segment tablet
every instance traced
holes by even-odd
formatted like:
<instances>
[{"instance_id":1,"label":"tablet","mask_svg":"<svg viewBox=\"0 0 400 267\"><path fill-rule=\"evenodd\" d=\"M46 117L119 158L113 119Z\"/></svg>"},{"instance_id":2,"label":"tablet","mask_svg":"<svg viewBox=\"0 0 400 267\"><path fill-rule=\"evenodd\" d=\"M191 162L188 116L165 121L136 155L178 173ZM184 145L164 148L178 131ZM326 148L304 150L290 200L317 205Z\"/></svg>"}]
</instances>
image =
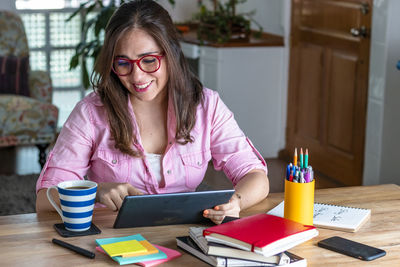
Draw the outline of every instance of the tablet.
<instances>
[{"instance_id":1,"label":"tablet","mask_svg":"<svg viewBox=\"0 0 400 267\"><path fill-rule=\"evenodd\" d=\"M227 203L235 191L232 189L228 190L205 191L193 192L175 193L150 195L126 196L120 209L114 224L114 228L123 228L147 226L169 225L178 224L190 224L210 222L210 220L203 217L203 210L211 208L217 205Z\"/></svg>"}]
</instances>

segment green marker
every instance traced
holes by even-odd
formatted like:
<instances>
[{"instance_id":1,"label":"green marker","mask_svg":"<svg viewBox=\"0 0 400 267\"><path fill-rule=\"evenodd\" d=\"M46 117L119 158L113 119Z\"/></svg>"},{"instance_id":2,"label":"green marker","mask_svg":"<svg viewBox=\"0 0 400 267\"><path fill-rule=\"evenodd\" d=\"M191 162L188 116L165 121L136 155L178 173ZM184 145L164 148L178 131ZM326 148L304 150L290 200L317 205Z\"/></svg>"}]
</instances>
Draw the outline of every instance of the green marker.
<instances>
[{"instance_id":1,"label":"green marker","mask_svg":"<svg viewBox=\"0 0 400 267\"><path fill-rule=\"evenodd\" d=\"M308 149L306 148L305 156L305 160L304 167L307 168L308 166Z\"/></svg>"},{"instance_id":2,"label":"green marker","mask_svg":"<svg viewBox=\"0 0 400 267\"><path fill-rule=\"evenodd\" d=\"M303 151L301 147L300 154L300 169L303 169Z\"/></svg>"}]
</instances>

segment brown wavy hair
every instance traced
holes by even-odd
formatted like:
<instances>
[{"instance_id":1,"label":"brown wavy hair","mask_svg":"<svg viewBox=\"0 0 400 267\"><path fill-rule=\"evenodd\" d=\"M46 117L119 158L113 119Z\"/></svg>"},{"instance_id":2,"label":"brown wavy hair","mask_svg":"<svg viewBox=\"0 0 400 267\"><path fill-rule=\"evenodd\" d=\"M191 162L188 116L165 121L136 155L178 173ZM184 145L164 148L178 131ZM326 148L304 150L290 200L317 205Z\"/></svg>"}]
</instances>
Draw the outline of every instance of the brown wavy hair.
<instances>
[{"instance_id":1,"label":"brown wavy hair","mask_svg":"<svg viewBox=\"0 0 400 267\"><path fill-rule=\"evenodd\" d=\"M172 98L177 122L175 139L180 145L195 141L190 134L196 120L196 109L203 99L203 86L196 76L191 71L181 49L179 42L180 37L168 12L157 3L151 0L136 0L121 5L112 16L106 27L104 44L97 58L91 78L94 89L99 95L107 112L108 120L112 136L115 142L115 147L123 153L138 157L144 156L132 144L137 142L135 134L138 130L134 127L128 107L129 92L122 84L116 74L112 72L112 63L115 56L115 50L118 40L128 31L135 28L143 30L153 37L163 51L168 67L169 78L166 86L169 94Z\"/></svg>"}]
</instances>

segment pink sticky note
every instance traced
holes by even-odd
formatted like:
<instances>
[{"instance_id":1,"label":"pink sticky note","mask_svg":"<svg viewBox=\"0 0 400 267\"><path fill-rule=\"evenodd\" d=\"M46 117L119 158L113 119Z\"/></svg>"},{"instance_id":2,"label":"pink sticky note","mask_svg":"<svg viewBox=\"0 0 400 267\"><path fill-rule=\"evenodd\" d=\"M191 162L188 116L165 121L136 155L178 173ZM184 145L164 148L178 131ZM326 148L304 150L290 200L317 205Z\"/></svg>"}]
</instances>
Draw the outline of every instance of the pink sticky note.
<instances>
[{"instance_id":1,"label":"pink sticky note","mask_svg":"<svg viewBox=\"0 0 400 267\"><path fill-rule=\"evenodd\" d=\"M96 246L96 250L104 254L106 254L104 250L99 246Z\"/></svg>"},{"instance_id":2,"label":"pink sticky note","mask_svg":"<svg viewBox=\"0 0 400 267\"><path fill-rule=\"evenodd\" d=\"M167 258L165 259L160 259L151 261L147 261L136 263L136 264L141 266L148 267L154 266L168 261L176 258L182 255L181 254L181 253L175 250L171 249L161 246L153 244L156 247L160 250L164 252L167 256Z\"/></svg>"}]
</instances>

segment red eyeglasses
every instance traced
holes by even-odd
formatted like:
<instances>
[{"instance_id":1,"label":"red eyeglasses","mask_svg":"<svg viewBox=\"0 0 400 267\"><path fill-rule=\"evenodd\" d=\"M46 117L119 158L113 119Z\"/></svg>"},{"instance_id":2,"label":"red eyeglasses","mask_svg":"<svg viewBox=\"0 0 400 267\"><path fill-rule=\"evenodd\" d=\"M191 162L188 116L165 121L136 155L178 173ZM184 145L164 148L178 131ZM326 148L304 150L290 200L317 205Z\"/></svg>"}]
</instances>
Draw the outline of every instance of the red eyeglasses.
<instances>
[{"instance_id":1,"label":"red eyeglasses","mask_svg":"<svg viewBox=\"0 0 400 267\"><path fill-rule=\"evenodd\" d=\"M161 59L165 56L163 55L146 55L136 60L131 60L126 58L118 57L114 59L112 68L114 72L115 73L119 76L126 76L132 73L133 68L135 63L143 72L149 73L153 73L157 71L160 67L161 65Z\"/></svg>"}]
</instances>

